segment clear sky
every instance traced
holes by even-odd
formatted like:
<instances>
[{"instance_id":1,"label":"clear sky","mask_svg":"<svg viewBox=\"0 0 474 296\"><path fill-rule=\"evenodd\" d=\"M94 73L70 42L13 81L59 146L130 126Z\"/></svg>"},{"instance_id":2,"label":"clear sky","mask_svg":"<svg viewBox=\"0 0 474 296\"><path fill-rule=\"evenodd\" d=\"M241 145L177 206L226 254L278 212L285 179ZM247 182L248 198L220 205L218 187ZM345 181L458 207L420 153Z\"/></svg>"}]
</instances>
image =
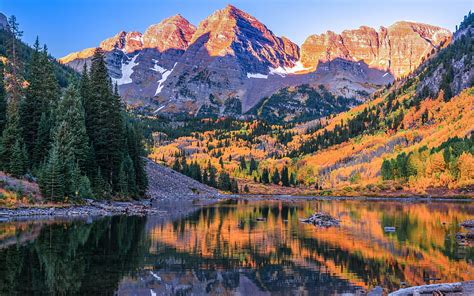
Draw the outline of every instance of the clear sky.
<instances>
[{"instance_id":1,"label":"clear sky","mask_svg":"<svg viewBox=\"0 0 474 296\"><path fill-rule=\"evenodd\" d=\"M114 35L121 30L129 31L134 30L142 32L150 25L157 23L169 16L179 13L196 25L215 10L231 4L255 16L277 35L284 35L300 45L309 35L330 30L337 32L366 25L376 28L382 25L387 26L398 20L409 20L437 25L453 30L467 12L474 9L474 0L303 0L159 0L0 0L0 11L8 16L16 15L24 34L23 40L31 45L38 34L42 43L46 43L53 56L61 57L71 52L98 45L101 40Z\"/></svg>"}]
</instances>

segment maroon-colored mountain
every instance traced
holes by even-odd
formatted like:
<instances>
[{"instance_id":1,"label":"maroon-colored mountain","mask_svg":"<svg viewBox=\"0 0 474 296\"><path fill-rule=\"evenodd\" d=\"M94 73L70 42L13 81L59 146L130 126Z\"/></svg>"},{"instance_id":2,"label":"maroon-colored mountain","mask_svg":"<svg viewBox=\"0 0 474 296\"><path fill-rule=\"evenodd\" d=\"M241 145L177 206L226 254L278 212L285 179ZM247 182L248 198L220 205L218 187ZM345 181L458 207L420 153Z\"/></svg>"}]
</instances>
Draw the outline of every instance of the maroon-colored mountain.
<instances>
[{"instance_id":1,"label":"maroon-colored mountain","mask_svg":"<svg viewBox=\"0 0 474 296\"><path fill-rule=\"evenodd\" d=\"M399 22L387 28L381 27L378 31L368 27L345 31L340 34L329 32L308 37L301 49L287 38L277 36L253 16L230 5L206 17L196 28L180 15L176 15L148 28L143 35L138 32L121 32L99 44L106 52L106 59L112 80L118 84L121 95L130 103L153 107L156 112L196 114L242 114L256 105L264 98L285 87L304 84L317 85L321 84L334 94L361 100L381 86L409 73L431 54L450 41L451 33L443 28L409 22ZM94 50L90 48L64 57L60 61L80 71L85 63L89 63Z\"/></svg>"}]
</instances>

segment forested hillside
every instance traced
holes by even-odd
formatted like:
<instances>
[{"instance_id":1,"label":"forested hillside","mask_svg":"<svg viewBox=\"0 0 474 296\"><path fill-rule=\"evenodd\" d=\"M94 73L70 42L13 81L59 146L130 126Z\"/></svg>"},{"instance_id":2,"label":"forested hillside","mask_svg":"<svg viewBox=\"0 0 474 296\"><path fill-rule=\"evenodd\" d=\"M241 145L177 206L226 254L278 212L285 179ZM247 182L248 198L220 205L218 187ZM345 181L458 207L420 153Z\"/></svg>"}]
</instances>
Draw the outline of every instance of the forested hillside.
<instances>
[{"instance_id":1,"label":"forested hillside","mask_svg":"<svg viewBox=\"0 0 474 296\"><path fill-rule=\"evenodd\" d=\"M469 13L459 27L450 45L433 55L411 74L375 94L372 100L340 114L298 124L268 124L262 121L242 122L234 121L232 130L221 128L218 124L221 120L214 120L216 128L201 132L191 133L183 137L169 138L157 144L151 156L172 166L176 158L185 155L188 162L199 164L201 168L211 163L219 170L228 172L239 181L239 190L254 192L269 192L269 187L284 193L283 186L303 192L310 190L325 190L329 193L337 191L346 194L361 192L369 193L402 190L424 193L435 188L453 189L471 193L474 180L472 129L474 125L474 71L472 63L474 29L473 24L473 15ZM282 118L267 108L269 120L280 123ZM293 108L286 116L299 116ZM258 112L265 112L265 105L261 105ZM267 184L283 187L273 187Z\"/></svg>"},{"instance_id":2,"label":"forested hillside","mask_svg":"<svg viewBox=\"0 0 474 296\"><path fill-rule=\"evenodd\" d=\"M51 202L79 201L84 198L108 199L113 197L130 198L138 198L144 196L147 186L147 177L144 169L142 135L134 122L128 115L108 75L102 50L96 50L90 70L85 69L81 78L69 69L56 63L48 54L46 46L41 47L38 38L32 49L20 41L21 33L16 19L13 15L9 20L8 30L1 31L2 41L1 53L6 55L0 66L0 169L16 178L22 178L38 183L41 191L40 200L30 200L30 202L46 201ZM17 194L18 199L22 198L21 194Z\"/></svg>"}]
</instances>

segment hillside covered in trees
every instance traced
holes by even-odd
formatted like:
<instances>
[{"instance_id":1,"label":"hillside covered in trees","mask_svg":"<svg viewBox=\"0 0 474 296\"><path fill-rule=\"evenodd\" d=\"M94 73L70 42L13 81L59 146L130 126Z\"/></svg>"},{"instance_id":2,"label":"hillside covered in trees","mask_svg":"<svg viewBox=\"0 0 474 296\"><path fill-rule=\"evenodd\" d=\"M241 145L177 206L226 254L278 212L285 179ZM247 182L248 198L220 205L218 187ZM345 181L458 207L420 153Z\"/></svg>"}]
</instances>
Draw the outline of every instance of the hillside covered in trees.
<instances>
[{"instance_id":1,"label":"hillside covered in trees","mask_svg":"<svg viewBox=\"0 0 474 296\"><path fill-rule=\"evenodd\" d=\"M38 183L41 193L41 201L54 202L79 201L84 198L108 199L113 198L139 198L144 196L147 186L147 176L144 168L142 134L137 125L127 113L108 75L102 50L96 49L90 69L85 69L81 77L66 67L60 65L50 57L45 46L41 48L39 40L30 48L20 40L22 33L14 15L9 19L8 30L0 30L1 47L0 80L0 169L14 177ZM0 202L6 197L3 193Z\"/></svg>"},{"instance_id":2,"label":"hillside covered in trees","mask_svg":"<svg viewBox=\"0 0 474 296\"><path fill-rule=\"evenodd\" d=\"M170 137L155 137L155 144L150 157L172 167L177 157L185 155L188 162L196 164L203 168L212 164L217 170L227 172L238 181L240 191L258 193L284 192L299 193L319 191L329 193L352 194L407 190L411 192L426 193L435 188L451 189L466 193L472 192L474 179L472 129L474 125L474 70L472 66L474 27L473 16L470 12L458 28L450 45L434 54L410 75L377 92L370 101L339 114L301 123L290 123L282 124L277 114L271 113L273 125L262 120L244 121L225 119L208 119L195 122L196 132L176 133L182 127L170 125L160 130ZM262 105L259 112L272 111Z\"/></svg>"}]
</instances>

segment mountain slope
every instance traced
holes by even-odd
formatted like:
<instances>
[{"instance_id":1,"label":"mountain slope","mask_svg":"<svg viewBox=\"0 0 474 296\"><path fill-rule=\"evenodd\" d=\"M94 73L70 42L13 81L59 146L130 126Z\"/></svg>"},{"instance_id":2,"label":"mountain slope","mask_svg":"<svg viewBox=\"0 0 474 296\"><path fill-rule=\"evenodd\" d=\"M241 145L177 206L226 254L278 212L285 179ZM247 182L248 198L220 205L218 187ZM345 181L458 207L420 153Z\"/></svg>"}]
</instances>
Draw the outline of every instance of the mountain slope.
<instances>
[{"instance_id":1,"label":"mountain slope","mask_svg":"<svg viewBox=\"0 0 474 296\"><path fill-rule=\"evenodd\" d=\"M398 191L439 194L451 189L456 194L472 195L474 175L474 150L472 136L474 124L474 69L472 63L474 40L474 17L469 15L454 36L454 42L434 55L407 77L396 81L392 86L376 93L373 99L340 114L298 124L268 124L258 121L248 122L238 121L225 125L217 121L209 123L210 128L164 142L153 150L152 157L163 160L171 166L177 154L185 154L188 160L204 166L209 162L239 179L239 184L244 184L254 193L284 192L289 193L310 193L319 188L337 190L337 194L383 193ZM302 101L317 97L313 88L284 89L276 95L264 100L258 111L274 122L280 122L284 116L300 116ZM287 185L283 188L269 183L284 185L280 175L292 176L298 185ZM382 164L389 162L391 172L388 177L382 175ZM278 110L287 110L283 117ZM287 97L290 92L296 93L292 98ZM283 106L274 109L279 103Z\"/></svg>"},{"instance_id":2,"label":"mountain slope","mask_svg":"<svg viewBox=\"0 0 474 296\"><path fill-rule=\"evenodd\" d=\"M4 14L0 13L0 62L7 62L6 56L8 56L7 52L10 50L11 38L11 34L7 30L7 18ZM61 87L66 87L68 83L73 77L77 77L77 73L68 67L57 62L52 58L51 59L53 62L53 66L56 77ZM25 65L30 62L31 56L34 51L32 48L22 41L17 41L17 50L18 58L21 64Z\"/></svg>"}]
</instances>

